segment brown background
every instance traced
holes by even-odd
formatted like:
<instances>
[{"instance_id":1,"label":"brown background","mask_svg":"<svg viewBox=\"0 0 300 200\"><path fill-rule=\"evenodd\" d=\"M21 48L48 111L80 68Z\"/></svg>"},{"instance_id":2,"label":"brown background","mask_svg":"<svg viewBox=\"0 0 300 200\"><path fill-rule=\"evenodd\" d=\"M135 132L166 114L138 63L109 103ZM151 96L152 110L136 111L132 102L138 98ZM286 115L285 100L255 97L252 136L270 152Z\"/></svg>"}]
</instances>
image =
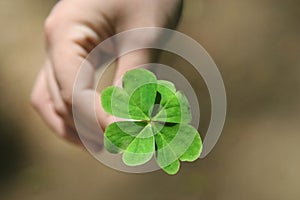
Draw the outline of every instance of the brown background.
<instances>
[{"instance_id":1,"label":"brown background","mask_svg":"<svg viewBox=\"0 0 300 200\"><path fill-rule=\"evenodd\" d=\"M146 174L128 174L115 171L104 166L92 158L89 154L58 139L45 125L29 105L29 94L35 78L42 63L44 55L43 32L43 22L55 2L35 0L0 0L0 94L0 199L8 200L21 199L27 200L68 199L76 200L87 199L141 199L150 200L157 199L192 200L205 199L214 200L281 199L298 200L300 196L300 175L299 171L300 159L300 126L299 119L300 59L300 28L299 24L300 14L300 2L295 0L192 0L186 1L183 16L179 30L195 39L205 47L218 65L224 80L228 97L228 114L223 133L213 152L206 158L191 164L183 164L180 173L175 176L169 176L160 171ZM192 82L196 80L191 77Z\"/></svg>"}]
</instances>

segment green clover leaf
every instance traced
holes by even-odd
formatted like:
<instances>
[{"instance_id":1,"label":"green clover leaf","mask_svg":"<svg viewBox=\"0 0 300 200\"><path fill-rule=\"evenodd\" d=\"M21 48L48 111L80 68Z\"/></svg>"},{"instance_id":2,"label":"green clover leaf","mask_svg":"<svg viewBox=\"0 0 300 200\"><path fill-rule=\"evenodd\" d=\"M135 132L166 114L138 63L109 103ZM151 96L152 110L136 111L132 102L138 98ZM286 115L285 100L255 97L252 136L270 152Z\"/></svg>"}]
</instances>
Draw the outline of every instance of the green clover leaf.
<instances>
[{"instance_id":1,"label":"green clover leaf","mask_svg":"<svg viewBox=\"0 0 300 200\"><path fill-rule=\"evenodd\" d=\"M122 88L113 86L108 87L102 92L101 97L102 106L106 112L114 116L125 119L124 120L112 123L105 129L104 138L104 145L107 151L114 153L123 153L122 159L125 164L129 166L136 166L141 165L147 162L154 156L158 165L168 174L176 174L180 166L180 161L186 161L191 162L197 159L200 155L202 148L202 144L200 136L196 129L189 125L192 119L188 100L182 92L177 91L173 83L165 80L157 80L156 76L151 72L145 69L138 68L126 72L122 80Z\"/></svg>"}]
</instances>

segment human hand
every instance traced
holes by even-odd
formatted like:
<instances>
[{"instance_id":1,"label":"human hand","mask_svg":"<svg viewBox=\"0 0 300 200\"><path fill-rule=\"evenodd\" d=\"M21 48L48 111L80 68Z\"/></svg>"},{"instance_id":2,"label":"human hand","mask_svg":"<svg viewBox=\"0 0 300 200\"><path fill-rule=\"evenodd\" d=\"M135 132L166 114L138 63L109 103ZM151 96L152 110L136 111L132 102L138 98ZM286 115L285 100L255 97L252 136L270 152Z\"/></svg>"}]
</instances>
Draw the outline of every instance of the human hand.
<instances>
[{"instance_id":1,"label":"human hand","mask_svg":"<svg viewBox=\"0 0 300 200\"><path fill-rule=\"evenodd\" d=\"M45 63L38 76L33 89L31 97L31 102L39 114L52 130L59 136L75 144L82 144L76 130L72 113L72 106L83 109L88 102L85 101L88 97L97 98L96 105L98 123L99 123L103 129L113 120L107 114L102 111L99 100L99 96L92 90L94 81L93 76L94 70L93 66L88 67L89 74L82 85L81 90L80 100L76 101L72 100L74 83L80 66L90 52L101 42L113 35L129 29L143 27L158 27L175 28L180 17L182 4L182 0L150 0L146 1L136 0L71 0L64 0L57 3L48 17L45 23L46 45L46 56ZM117 80L128 70L138 65L150 62L153 57L151 50L141 50L121 57L117 60L117 66L115 71L111 77L106 77L107 81ZM155 36L143 38L144 41L149 42L155 41Z\"/></svg>"}]
</instances>

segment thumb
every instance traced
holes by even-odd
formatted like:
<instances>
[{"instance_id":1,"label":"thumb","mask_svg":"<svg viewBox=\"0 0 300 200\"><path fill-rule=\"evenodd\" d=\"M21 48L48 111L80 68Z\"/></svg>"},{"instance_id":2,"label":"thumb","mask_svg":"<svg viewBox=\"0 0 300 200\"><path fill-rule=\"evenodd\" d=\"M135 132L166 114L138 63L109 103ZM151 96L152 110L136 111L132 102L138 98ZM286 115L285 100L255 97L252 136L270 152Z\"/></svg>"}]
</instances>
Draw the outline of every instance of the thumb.
<instances>
[{"instance_id":1,"label":"thumb","mask_svg":"<svg viewBox=\"0 0 300 200\"><path fill-rule=\"evenodd\" d=\"M157 29L152 27L138 27L138 26L134 29L128 30L123 32L119 34L117 38L115 38L115 46L118 54L122 56L117 59L117 65L115 71L114 83L122 78L123 74L127 71L134 68L150 63L157 61L159 54L159 50L152 48L153 46L157 46L157 44L164 44L166 39L164 33L161 29Z\"/></svg>"},{"instance_id":2,"label":"thumb","mask_svg":"<svg viewBox=\"0 0 300 200\"><path fill-rule=\"evenodd\" d=\"M142 65L146 66L148 68L152 67L149 64L149 66L146 64L151 63L152 63L156 61L158 57L158 53L153 50L149 49L144 49L142 50L137 50L120 57L117 62L117 67L116 65L114 80L114 84L119 84L123 76L127 71L138 67Z\"/></svg>"}]
</instances>

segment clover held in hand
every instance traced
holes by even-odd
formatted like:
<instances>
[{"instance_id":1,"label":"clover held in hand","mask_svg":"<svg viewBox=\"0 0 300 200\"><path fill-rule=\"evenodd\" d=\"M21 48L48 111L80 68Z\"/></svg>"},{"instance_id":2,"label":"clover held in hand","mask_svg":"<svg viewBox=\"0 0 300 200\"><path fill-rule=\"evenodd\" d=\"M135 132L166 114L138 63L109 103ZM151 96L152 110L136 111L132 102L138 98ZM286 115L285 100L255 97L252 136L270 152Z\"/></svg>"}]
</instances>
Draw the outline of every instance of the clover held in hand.
<instances>
[{"instance_id":1,"label":"clover held in hand","mask_svg":"<svg viewBox=\"0 0 300 200\"><path fill-rule=\"evenodd\" d=\"M122 87L111 86L106 88L101 95L102 106L106 112L116 117L124 119L111 124L105 129L104 136L104 145L107 151L111 153L123 153L122 159L125 164L129 166L137 166L145 163L155 156L157 164L168 174L175 174L178 172L180 165L179 161L193 161L197 159L201 153L202 145L200 136L196 129L189 124L192 121L189 103L185 96L181 91L177 91L173 83L163 80L157 80L156 76L148 70L139 68L126 72L122 80Z\"/></svg>"}]
</instances>

